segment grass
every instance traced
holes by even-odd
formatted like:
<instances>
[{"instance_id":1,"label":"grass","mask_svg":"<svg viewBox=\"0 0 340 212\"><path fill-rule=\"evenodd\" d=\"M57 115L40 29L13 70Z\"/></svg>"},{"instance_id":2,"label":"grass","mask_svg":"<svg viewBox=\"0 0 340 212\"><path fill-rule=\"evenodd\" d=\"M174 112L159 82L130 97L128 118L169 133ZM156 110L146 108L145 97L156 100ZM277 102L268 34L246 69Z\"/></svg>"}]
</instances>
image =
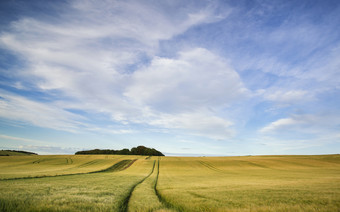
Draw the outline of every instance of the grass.
<instances>
[{"instance_id":1,"label":"grass","mask_svg":"<svg viewBox=\"0 0 340 212\"><path fill-rule=\"evenodd\" d=\"M13 156L0 158L0 211L340 211L340 155L306 156L266 156L232 157L148 157L136 156L78 155L76 156ZM42 177L42 174L46 175L55 177ZM24 178L31 175L30 179Z\"/></svg>"}]
</instances>

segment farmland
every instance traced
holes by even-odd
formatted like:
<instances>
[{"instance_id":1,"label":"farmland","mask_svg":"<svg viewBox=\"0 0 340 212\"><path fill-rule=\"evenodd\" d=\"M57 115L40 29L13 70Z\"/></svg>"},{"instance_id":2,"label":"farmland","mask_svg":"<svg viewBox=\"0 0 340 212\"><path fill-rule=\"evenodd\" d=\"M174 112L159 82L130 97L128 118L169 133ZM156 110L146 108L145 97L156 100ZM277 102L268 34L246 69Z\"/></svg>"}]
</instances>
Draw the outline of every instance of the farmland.
<instances>
[{"instance_id":1,"label":"farmland","mask_svg":"<svg viewBox=\"0 0 340 212\"><path fill-rule=\"evenodd\" d=\"M155 157L124 155L73 155L41 156L34 155L30 156L6 156L0 157L0 211L340 211L340 155L298 156L254 156L232 157Z\"/></svg>"}]
</instances>

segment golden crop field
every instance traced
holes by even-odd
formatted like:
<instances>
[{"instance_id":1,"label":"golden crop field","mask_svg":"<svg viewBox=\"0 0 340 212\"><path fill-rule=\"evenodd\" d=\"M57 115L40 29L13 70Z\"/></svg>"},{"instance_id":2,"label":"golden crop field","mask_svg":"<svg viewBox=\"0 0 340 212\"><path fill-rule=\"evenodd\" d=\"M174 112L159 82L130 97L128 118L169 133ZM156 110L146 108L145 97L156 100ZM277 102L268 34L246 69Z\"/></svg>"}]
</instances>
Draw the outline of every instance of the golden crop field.
<instances>
[{"instance_id":1,"label":"golden crop field","mask_svg":"<svg viewBox=\"0 0 340 212\"><path fill-rule=\"evenodd\" d=\"M106 155L76 155L42 156L6 156L0 157L0 211L340 211L340 155L300 156L253 156L231 157L157 157Z\"/></svg>"}]
</instances>

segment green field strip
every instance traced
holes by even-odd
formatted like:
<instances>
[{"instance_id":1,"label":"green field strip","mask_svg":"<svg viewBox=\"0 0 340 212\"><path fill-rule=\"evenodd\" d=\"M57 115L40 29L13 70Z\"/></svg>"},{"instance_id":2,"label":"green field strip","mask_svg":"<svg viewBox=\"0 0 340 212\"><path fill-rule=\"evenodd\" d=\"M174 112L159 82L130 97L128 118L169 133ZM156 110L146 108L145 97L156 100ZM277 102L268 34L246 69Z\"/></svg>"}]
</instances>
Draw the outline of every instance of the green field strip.
<instances>
[{"instance_id":1,"label":"green field strip","mask_svg":"<svg viewBox=\"0 0 340 212\"><path fill-rule=\"evenodd\" d=\"M107 172L111 172L122 171L128 168L136 161L138 160L136 159L132 160L124 160L120 161L109 167L105 169L97 171L89 172L90 173L94 173Z\"/></svg>"},{"instance_id":2,"label":"green field strip","mask_svg":"<svg viewBox=\"0 0 340 212\"><path fill-rule=\"evenodd\" d=\"M91 174L107 172L113 172L122 171L130 167L137 159L133 159L135 160L124 160L120 161L109 167L108 168L96 171L87 172L83 173L62 174L58 175L47 175L28 177L10 178L4 179L0 179L0 181L20 180L25 179L47 178L50 177L58 177L69 176L80 175Z\"/></svg>"},{"instance_id":3,"label":"green field strip","mask_svg":"<svg viewBox=\"0 0 340 212\"><path fill-rule=\"evenodd\" d=\"M154 161L152 169L150 173L140 181L133 185L130 189L127 196L125 197L121 203L121 205L117 208L119 208L119 212L127 212L128 210L129 201L130 201L132 194L135 189L138 185L143 183L146 179L150 177L154 171L155 165L155 161Z\"/></svg>"}]
</instances>

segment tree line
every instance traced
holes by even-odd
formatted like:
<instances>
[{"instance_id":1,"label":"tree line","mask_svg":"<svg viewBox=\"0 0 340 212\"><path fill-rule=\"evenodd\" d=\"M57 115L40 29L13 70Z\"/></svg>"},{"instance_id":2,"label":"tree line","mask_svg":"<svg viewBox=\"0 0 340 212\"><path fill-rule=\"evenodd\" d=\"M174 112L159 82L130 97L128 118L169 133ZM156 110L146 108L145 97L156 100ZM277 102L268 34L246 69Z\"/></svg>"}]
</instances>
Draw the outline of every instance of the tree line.
<instances>
[{"instance_id":1,"label":"tree line","mask_svg":"<svg viewBox=\"0 0 340 212\"><path fill-rule=\"evenodd\" d=\"M164 154L157 150L153 148L149 148L144 146L137 146L139 147L134 147L130 150L125 148L126 149L118 150L103 149L99 149L89 150L79 151L74 154L78 155L99 154L120 155L138 155L157 156L164 156Z\"/></svg>"},{"instance_id":2,"label":"tree line","mask_svg":"<svg viewBox=\"0 0 340 212\"><path fill-rule=\"evenodd\" d=\"M11 154L10 155L11 151L13 153L19 153L29 155L39 155L36 153L26 151L14 150L1 150L1 155L4 156L10 156ZM8 153L10 154L6 154L4 153Z\"/></svg>"}]
</instances>

